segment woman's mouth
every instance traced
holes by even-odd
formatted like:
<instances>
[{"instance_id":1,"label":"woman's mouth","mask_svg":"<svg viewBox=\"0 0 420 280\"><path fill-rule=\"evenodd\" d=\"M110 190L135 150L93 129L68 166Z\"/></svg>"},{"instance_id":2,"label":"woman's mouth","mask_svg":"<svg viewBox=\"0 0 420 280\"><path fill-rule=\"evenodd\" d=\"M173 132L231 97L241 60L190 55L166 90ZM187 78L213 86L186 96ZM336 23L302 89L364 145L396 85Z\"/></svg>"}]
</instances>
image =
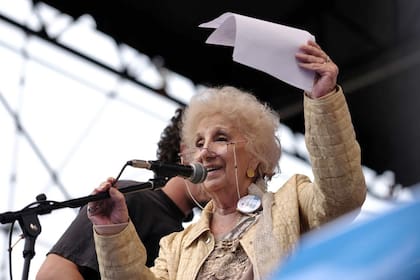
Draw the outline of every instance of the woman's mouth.
<instances>
[{"instance_id":1,"label":"woman's mouth","mask_svg":"<svg viewBox=\"0 0 420 280\"><path fill-rule=\"evenodd\" d=\"M207 172L210 172L215 171L221 169L220 167L209 167L208 169L207 167Z\"/></svg>"}]
</instances>

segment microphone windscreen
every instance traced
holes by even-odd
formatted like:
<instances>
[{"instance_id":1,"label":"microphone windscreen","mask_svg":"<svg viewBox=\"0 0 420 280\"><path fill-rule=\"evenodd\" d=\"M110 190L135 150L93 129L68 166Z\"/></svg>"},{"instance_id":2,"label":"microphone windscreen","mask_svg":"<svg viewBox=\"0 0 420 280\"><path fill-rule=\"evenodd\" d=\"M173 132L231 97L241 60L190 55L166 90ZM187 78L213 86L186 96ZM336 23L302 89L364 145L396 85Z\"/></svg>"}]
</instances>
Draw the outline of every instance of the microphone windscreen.
<instances>
[{"instance_id":1,"label":"microphone windscreen","mask_svg":"<svg viewBox=\"0 0 420 280\"><path fill-rule=\"evenodd\" d=\"M202 164L198 163L192 163L191 165L193 169L193 171L192 175L188 178L191 182L195 184L204 182L207 176L207 171L205 167Z\"/></svg>"}]
</instances>

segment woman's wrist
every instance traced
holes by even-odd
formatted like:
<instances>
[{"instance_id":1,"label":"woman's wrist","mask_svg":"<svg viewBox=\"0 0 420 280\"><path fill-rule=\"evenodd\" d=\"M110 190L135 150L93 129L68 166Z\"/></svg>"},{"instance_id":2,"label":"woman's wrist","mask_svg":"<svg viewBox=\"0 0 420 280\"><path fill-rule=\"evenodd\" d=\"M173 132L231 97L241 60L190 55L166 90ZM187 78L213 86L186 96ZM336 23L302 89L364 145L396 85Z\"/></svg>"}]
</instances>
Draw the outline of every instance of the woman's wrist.
<instances>
[{"instance_id":1,"label":"woman's wrist","mask_svg":"<svg viewBox=\"0 0 420 280\"><path fill-rule=\"evenodd\" d=\"M121 232L126 228L129 223L130 222L124 222L126 223L114 224L97 225L93 225L95 232L100 235L105 235L105 236L109 235L113 235L117 234Z\"/></svg>"},{"instance_id":2,"label":"woman's wrist","mask_svg":"<svg viewBox=\"0 0 420 280\"><path fill-rule=\"evenodd\" d=\"M305 94L308 98L316 100L317 99L321 99L331 95L339 91L339 86L336 84L332 89L328 91L324 94L320 96L315 97L310 94L312 93L304 91L306 92L305 93Z\"/></svg>"}]
</instances>

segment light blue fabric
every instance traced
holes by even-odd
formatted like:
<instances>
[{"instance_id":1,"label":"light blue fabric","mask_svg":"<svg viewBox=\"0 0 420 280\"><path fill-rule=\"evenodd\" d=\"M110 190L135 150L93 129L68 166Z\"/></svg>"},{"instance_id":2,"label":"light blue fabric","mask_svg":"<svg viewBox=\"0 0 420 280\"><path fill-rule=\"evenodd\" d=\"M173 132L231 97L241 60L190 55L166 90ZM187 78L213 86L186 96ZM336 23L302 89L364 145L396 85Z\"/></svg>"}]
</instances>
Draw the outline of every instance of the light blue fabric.
<instances>
[{"instance_id":1,"label":"light blue fabric","mask_svg":"<svg viewBox=\"0 0 420 280\"><path fill-rule=\"evenodd\" d=\"M348 279L357 280L392 280L396 279L403 280L420 279L420 201L415 201L395 208L371 220L352 225L344 229L336 224L333 228L334 235L325 236L325 231L321 230L303 239L299 249L283 265L279 270L274 273L272 279L292 280L306 279L320 279L324 280L333 279L344 280Z\"/></svg>"}]
</instances>

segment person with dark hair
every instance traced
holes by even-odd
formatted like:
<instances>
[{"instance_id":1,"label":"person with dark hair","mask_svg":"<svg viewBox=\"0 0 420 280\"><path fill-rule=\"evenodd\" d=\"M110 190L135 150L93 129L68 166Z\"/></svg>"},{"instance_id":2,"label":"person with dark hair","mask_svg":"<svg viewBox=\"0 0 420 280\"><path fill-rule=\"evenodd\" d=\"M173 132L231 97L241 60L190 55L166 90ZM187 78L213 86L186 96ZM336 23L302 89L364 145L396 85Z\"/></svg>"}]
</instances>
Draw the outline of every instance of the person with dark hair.
<instances>
[{"instance_id":1,"label":"person with dark hair","mask_svg":"<svg viewBox=\"0 0 420 280\"><path fill-rule=\"evenodd\" d=\"M181 223L191 220L193 207L203 207L208 201L207 195L202 188L191 183L179 177L172 177L163 188L155 190L145 190L133 193L128 193L125 197L130 217L134 224L138 235L144 241L144 245L147 249L147 265L152 266L158 254L160 239L167 234L184 229ZM60 279L101 279L93 239L92 225L87 216L86 205L80 209L78 215L66 231L49 252L36 277L37 280ZM180 163L180 131L182 124L183 108L179 108L171 119L169 124L162 132L157 151L157 160L169 163ZM132 181L116 181L117 188L139 183ZM163 176L156 173L155 177Z\"/></svg>"},{"instance_id":2,"label":"person with dark hair","mask_svg":"<svg viewBox=\"0 0 420 280\"><path fill-rule=\"evenodd\" d=\"M163 162L176 163L181 162L180 153L181 137L182 123L182 119L184 108L177 108L174 115L171 119L170 124L162 131L160 140L158 143L158 147L156 155L159 160ZM173 148L177 146L179 148Z\"/></svg>"},{"instance_id":3,"label":"person with dark hair","mask_svg":"<svg viewBox=\"0 0 420 280\"><path fill-rule=\"evenodd\" d=\"M275 111L251 94L230 86L209 88L192 97L184 114L182 130L182 140L186 147L184 154L189 162L200 162L208 171L203 186L212 199L203 210L198 221L179 232L175 232L161 239L158 259L152 268L145 267L146 253L143 240L136 235L122 195L112 184L112 180L102 183L93 193L108 191L111 197L102 202L88 202L89 218L94 226L94 237L102 279L182 280L191 279L229 279L234 280L267 279L297 246L302 234L315 229L341 215L360 208L366 197L366 186L362 170L360 150L342 89L337 84L338 68L315 41L310 41L300 47L295 56L297 65L303 70L314 71L315 77L312 91L304 93L305 138L311 161L314 179L296 173L275 192L267 192L267 183L277 171L281 152L280 142L276 134L279 124L279 118Z\"/></svg>"}]
</instances>

